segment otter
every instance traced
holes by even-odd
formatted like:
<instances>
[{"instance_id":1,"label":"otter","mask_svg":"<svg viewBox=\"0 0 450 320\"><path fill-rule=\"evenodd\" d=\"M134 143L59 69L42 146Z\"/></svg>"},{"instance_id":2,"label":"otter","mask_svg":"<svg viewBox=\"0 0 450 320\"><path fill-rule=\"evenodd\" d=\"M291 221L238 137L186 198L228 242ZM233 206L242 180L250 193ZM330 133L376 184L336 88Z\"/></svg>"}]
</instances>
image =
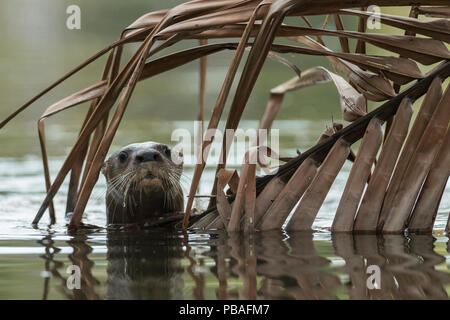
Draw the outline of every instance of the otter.
<instances>
[{"instance_id":1,"label":"otter","mask_svg":"<svg viewBox=\"0 0 450 320\"><path fill-rule=\"evenodd\" d=\"M121 224L143 223L153 218L163 216L167 213L183 211L184 207L183 191L180 183L183 167L182 154L171 150L167 145L150 141L142 143L135 143L124 147L109 157L103 165L101 171L104 175L107 183L106 200L108 225Z\"/></svg>"}]
</instances>

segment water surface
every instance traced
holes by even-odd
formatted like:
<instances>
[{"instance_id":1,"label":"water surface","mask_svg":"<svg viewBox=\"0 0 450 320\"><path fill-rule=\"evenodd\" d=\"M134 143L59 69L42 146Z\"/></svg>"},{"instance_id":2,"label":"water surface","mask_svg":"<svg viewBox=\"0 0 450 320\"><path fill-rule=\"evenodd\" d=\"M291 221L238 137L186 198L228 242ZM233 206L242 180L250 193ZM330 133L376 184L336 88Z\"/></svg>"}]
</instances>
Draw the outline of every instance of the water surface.
<instances>
[{"instance_id":1,"label":"water surface","mask_svg":"<svg viewBox=\"0 0 450 320\"><path fill-rule=\"evenodd\" d=\"M252 236L235 235L229 236L219 233L192 233L186 234L161 230L152 230L147 232L129 233L104 233L71 237L51 232L39 239L30 240L4 240L0 242L1 265L0 298L5 299L23 298L28 299L447 299L450 291L449 249L447 237L416 236L404 237L399 235L382 237L320 234L269 232ZM67 268L72 265L80 266L81 273L81 289L69 290L67 286ZM380 289L367 290L368 266L377 265L382 273L379 282Z\"/></svg>"}]
</instances>

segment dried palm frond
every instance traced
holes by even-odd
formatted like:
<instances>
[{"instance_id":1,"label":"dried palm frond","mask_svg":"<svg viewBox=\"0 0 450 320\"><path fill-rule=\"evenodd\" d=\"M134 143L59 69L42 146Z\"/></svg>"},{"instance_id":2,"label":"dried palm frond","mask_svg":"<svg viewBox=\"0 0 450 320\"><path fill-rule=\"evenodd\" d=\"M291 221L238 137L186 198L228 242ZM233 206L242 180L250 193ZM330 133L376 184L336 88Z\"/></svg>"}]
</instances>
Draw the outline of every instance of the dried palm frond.
<instances>
[{"instance_id":1,"label":"dried palm frond","mask_svg":"<svg viewBox=\"0 0 450 320\"><path fill-rule=\"evenodd\" d=\"M395 169L395 161L387 161L383 150L376 167L388 166L388 187L384 181L376 201L378 208L384 200L390 207L375 210L389 213L383 230L397 232L404 228L423 182L429 171L434 174L440 164L432 163L436 155L445 162L446 154L439 151L441 145L429 139L443 140L448 123L448 94L441 99L438 86L450 75L450 54L444 42L450 43L449 9L447 0L423 0L419 7L409 0L396 0L395 6L412 6L408 17L379 13L380 23L396 28L403 34L395 35L369 32L364 22L373 14L364 10L373 3L381 7L392 5L390 0L369 0L193 0L169 9L144 14L124 30L118 40L95 54L31 99L0 123L0 129L16 116L54 88L105 54L109 55L100 81L77 92L47 108L39 121L39 132L48 194L32 223L37 224L48 207L53 222L55 218L52 201L67 175L71 173L66 211L73 211L69 228L77 229L102 165L137 83L200 58L200 96L198 120L205 121L205 90L207 70L206 56L231 49L234 53L208 123L208 129L217 129L241 61L243 66L227 117L225 129L236 129L267 57L272 57L296 71L297 77L272 90L266 110L260 123L260 128L270 128L280 108L284 93L309 85L332 81L338 90L344 119L353 123L326 137L315 146L291 159L280 167L276 175L255 177L254 166L244 162L240 177L226 169L226 160L231 141L222 140L222 163L218 165L209 208L201 217L215 211L209 224L233 230L244 229L250 231L261 218L262 229L280 227L295 203L307 187L304 198L297 211L310 213L303 217L295 214L290 226L295 229L309 228L334 178L351 152L350 145L363 138L369 125L379 123L371 139L378 141L379 124L396 119L386 130L385 148L397 156L407 134L411 104L427 92L424 105L408 137ZM91 102L77 139L54 180L50 181L45 138L44 119L85 102ZM350 217L354 212L357 199L367 197L361 193L370 171L369 165L362 165L358 158L373 161L376 144L366 150L368 137L358 151L354 172L365 172L359 180L351 173L349 181L358 182L354 188L348 188L344 198L355 192ZM334 69L333 73L321 67L301 72L282 53L319 56L329 61ZM183 228L189 227L192 207L207 159L203 159L195 168L183 222ZM199 39L201 45L177 52L167 52L173 45L188 39ZM121 62L123 47L133 42L139 44L138 49L122 68ZM338 37L343 52L336 52L326 45L324 37ZM346 30L343 19L344 15L358 19L358 31ZM326 15L321 29L313 28L307 15ZM283 24L288 16L301 16L307 27ZM367 44L387 50L386 56L367 54ZM422 159L427 163L417 176L409 174L416 162ZM386 102L367 114L367 100ZM212 139L203 139L201 153L208 155ZM424 74L418 64L438 64L428 73ZM222 189L231 184L237 185L232 195L225 196ZM270 206L279 207L283 199L288 199L278 216ZM440 179L429 186L423 191L436 189L444 182ZM312 177L311 185L300 178L300 172ZM416 186L402 197L397 196L410 184ZM331 16L335 23L335 30L325 29ZM297 45L275 43L282 38L290 40ZM392 207L401 207L401 213L391 214ZM377 186L377 171L369 182ZM419 20L419 15L425 15L437 19ZM358 42L353 53L350 38ZM237 43L224 40L233 37L240 38ZM399 92L400 87L409 84L409 88ZM314 201L314 209L304 204ZM357 214L355 229L360 228ZM245 60L243 53L247 48L249 53ZM156 53L163 53L161 58L154 58ZM258 141L257 149L266 141ZM353 222L346 217L346 226ZM402 140L395 135L401 133ZM439 106L433 109L439 99ZM116 104L114 114L110 114Z\"/></svg>"}]
</instances>

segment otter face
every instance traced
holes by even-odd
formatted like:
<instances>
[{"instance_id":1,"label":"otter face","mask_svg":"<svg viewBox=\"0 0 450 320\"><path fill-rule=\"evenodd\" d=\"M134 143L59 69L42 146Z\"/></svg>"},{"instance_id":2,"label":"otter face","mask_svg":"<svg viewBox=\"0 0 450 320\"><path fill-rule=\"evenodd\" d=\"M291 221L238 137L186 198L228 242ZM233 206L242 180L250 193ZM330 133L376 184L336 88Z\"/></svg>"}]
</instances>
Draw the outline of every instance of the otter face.
<instances>
[{"instance_id":1,"label":"otter face","mask_svg":"<svg viewBox=\"0 0 450 320\"><path fill-rule=\"evenodd\" d=\"M183 193L180 183L183 165L182 154L172 150L166 145L153 142L145 142L128 145L110 156L103 166L101 171L105 175L107 183L106 201L107 205L107 217L108 223L118 223L133 222L168 212L177 212L183 210Z\"/></svg>"},{"instance_id":2,"label":"otter face","mask_svg":"<svg viewBox=\"0 0 450 320\"><path fill-rule=\"evenodd\" d=\"M109 183L119 179L123 181L127 180L134 185L128 187L133 187L147 193L160 190L163 191L168 188L174 183L179 181L183 166L182 155L178 154L175 155L167 145L153 142L146 142L142 143L135 143L124 147L112 155L108 159L104 164L102 168L102 172L105 176L108 183L108 187L114 187L115 183Z\"/></svg>"}]
</instances>

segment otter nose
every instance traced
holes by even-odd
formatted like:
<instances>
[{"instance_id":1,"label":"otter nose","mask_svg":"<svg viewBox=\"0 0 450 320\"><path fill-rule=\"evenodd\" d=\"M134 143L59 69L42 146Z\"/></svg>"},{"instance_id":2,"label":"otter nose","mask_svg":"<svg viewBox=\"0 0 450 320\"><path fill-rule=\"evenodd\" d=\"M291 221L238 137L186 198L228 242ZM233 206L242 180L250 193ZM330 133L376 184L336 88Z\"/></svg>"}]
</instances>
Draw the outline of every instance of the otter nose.
<instances>
[{"instance_id":1,"label":"otter nose","mask_svg":"<svg viewBox=\"0 0 450 320\"><path fill-rule=\"evenodd\" d=\"M137 153L135 158L137 162L144 163L142 162L157 161L161 160L161 158L158 152L154 150L149 150L147 151L142 151Z\"/></svg>"}]
</instances>

